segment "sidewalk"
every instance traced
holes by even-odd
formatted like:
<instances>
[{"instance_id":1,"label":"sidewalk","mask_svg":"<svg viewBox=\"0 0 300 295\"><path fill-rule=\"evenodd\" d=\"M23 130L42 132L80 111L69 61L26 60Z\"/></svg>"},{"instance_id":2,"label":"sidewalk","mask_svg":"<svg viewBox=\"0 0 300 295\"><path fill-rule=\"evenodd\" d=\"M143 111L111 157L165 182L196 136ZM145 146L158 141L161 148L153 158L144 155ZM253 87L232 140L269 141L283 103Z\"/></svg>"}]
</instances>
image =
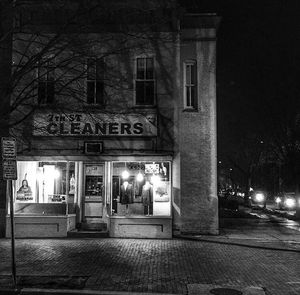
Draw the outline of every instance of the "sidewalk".
<instances>
[{"instance_id":1,"label":"sidewalk","mask_svg":"<svg viewBox=\"0 0 300 295\"><path fill-rule=\"evenodd\" d=\"M16 239L17 274L19 287L23 287L20 294L131 294L172 294L207 295L211 294L230 295L240 294L247 295L300 295L299 231L291 230L284 230L277 226L271 227L265 222L256 218L224 218L220 221L223 227L220 236L178 236L171 240L131 239L115 239L111 238L99 239ZM0 239L0 294L6 294L11 287L10 244L10 239Z\"/></svg>"}]
</instances>

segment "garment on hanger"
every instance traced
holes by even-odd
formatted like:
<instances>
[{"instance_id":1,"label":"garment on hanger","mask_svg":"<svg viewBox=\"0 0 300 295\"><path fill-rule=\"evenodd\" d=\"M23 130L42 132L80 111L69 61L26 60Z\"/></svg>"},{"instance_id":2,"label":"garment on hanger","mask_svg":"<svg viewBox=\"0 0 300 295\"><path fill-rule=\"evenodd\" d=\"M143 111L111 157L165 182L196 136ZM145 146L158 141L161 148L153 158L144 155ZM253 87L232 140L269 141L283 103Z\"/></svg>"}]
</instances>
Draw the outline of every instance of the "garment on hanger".
<instances>
[{"instance_id":1,"label":"garment on hanger","mask_svg":"<svg viewBox=\"0 0 300 295\"><path fill-rule=\"evenodd\" d=\"M153 186L147 181L143 187L142 190L142 201L144 205L145 206L146 206L150 205L153 201Z\"/></svg>"},{"instance_id":2,"label":"garment on hanger","mask_svg":"<svg viewBox=\"0 0 300 295\"><path fill-rule=\"evenodd\" d=\"M124 205L126 204L130 204L134 202L134 196L133 185L126 181L121 185L120 194L120 203Z\"/></svg>"}]
</instances>

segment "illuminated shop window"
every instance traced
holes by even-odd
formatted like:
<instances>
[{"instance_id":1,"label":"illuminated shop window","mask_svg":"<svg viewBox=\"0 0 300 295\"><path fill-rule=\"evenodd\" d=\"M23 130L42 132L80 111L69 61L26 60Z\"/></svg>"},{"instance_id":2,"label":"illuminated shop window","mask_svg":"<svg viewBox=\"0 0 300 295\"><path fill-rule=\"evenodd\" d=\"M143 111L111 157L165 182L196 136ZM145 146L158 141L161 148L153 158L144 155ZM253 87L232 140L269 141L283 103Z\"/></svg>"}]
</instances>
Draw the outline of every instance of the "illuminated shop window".
<instances>
[{"instance_id":1,"label":"illuminated shop window","mask_svg":"<svg viewBox=\"0 0 300 295\"><path fill-rule=\"evenodd\" d=\"M23 161L17 163L18 178L15 182L15 202L20 203L74 203L74 197L76 193L77 170L76 167L79 163L71 162L51 162Z\"/></svg>"},{"instance_id":2,"label":"illuminated shop window","mask_svg":"<svg viewBox=\"0 0 300 295\"><path fill-rule=\"evenodd\" d=\"M91 58L90 57L87 61L87 103L92 104L103 104L104 102L104 67L105 65L103 59Z\"/></svg>"},{"instance_id":3,"label":"illuminated shop window","mask_svg":"<svg viewBox=\"0 0 300 295\"><path fill-rule=\"evenodd\" d=\"M38 67L38 103L41 104L50 104L54 103L55 85L55 63L54 58L49 57L51 58L47 59L41 59L41 61Z\"/></svg>"},{"instance_id":4,"label":"illuminated shop window","mask_svg":"<svg viewBox=\"0 0 300 295\"><path fill-rule=\"evenodd\" d=\"M112 210L111 212L113 216L169 216L171 211L170 205L171 203L171 179L170 162L114 162L113 165L112 188Z\"/></svg>"},{"instance_id":5,"label":"illuminated shop window","mask_svg":"<svg viewBox=\"0 0 300 295\"><path fill-rule=\"evenodd\" d=\"M136 61L136 69L135 92L135 100L136 105L153 105L155 102L155 90L154 67L154 58L150 58L146 57L148 58L137 58Z\"/></svg>"},{"instance_id":6,"label":"illuminated shop window","mask_svg":"<svg viewBox=\"0 0 300 295\"><path fill-rule=\"evenodd\" d=\"M187 109L197 109L197 68L196 61L186 61L184 64L184 108Z\"/></svg>"}]
</instances>

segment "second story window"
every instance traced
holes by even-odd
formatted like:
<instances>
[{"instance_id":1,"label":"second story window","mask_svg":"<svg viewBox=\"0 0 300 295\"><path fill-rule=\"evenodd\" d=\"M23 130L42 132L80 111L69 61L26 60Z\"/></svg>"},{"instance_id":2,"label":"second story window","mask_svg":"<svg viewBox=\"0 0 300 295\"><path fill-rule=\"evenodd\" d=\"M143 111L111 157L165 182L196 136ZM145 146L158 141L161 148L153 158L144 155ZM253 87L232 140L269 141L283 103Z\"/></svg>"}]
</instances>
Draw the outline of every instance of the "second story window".
<instances>
[{"instance_id":1,"label":"second story window","mask_svg":"<svg viewBox=\"0 0 300 295\"><path fill-rule=\"evenodd\" d=\"M197 109L197 72L196 61L188 61L184 63L184 108L187 109Z\"/></svg>"},{"instance_id":2,"label":"second story window","mask_svg":"<svg viewBox=\"0 0 300 295\"><path fill-rule=\"evenodd\" d=\"M87 61L87 103L92 104L103 104L104 102L104 63L103 59L91 58L90 57Z\"/></svg>"},{"instance_id":3,"label":"second story window","mask_svg":"<svg viewBox=\"0 0 300 295\"><path fill-rule=\"evenodd\" d=\"M41 60L41 61L38 68L38 103L41 104L50 104L54 103L55 83L55 65L54 60L50 58L49 60Z\"/></svg>"},{"instance_id":4,"label":"second story window","mask_svg":"<svg viewBox=\"0 0 300 295\"><path fill-rule=\"evenodd\" d=\"M155 102L155 91L154 68L154 58L150 58L146 57L148 58L137 58L136 63L136 69L135 92L135 100L136 105L153 105Z\"/></svg>"}]
</instances>

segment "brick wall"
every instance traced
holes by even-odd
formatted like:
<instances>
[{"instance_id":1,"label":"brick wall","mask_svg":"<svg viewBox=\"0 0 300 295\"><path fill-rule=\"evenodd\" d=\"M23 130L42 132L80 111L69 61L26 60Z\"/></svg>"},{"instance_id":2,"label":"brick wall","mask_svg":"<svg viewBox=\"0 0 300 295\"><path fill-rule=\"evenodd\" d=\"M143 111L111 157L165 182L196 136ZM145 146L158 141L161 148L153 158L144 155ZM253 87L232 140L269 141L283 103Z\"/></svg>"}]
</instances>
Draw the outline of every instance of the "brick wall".
<instances>
[{"instance_id":1,"label":"brick wall","mask_svg":"<svg viewBox=\"0 0 300 295\"><path fill-rule=\"evenodd\" d=\"M218 207L216 181L217 183L216 166L216 103L215 80L215 51L214 30L195 30L194 32L188 31L189 37L198 35L194 42L183 43L181 53L181 62L192 59L197 61L197 79L198 109L192 112L186 111L183 108L179 109L179 131L180 173L181 191L180 195L181 201L180 207L181 215L180 228L181 232L209 234L218 234ZM208 42L206 38L210 38ZM183 88L181 92L183 94Z\"/></svg>"}]
</instances>

